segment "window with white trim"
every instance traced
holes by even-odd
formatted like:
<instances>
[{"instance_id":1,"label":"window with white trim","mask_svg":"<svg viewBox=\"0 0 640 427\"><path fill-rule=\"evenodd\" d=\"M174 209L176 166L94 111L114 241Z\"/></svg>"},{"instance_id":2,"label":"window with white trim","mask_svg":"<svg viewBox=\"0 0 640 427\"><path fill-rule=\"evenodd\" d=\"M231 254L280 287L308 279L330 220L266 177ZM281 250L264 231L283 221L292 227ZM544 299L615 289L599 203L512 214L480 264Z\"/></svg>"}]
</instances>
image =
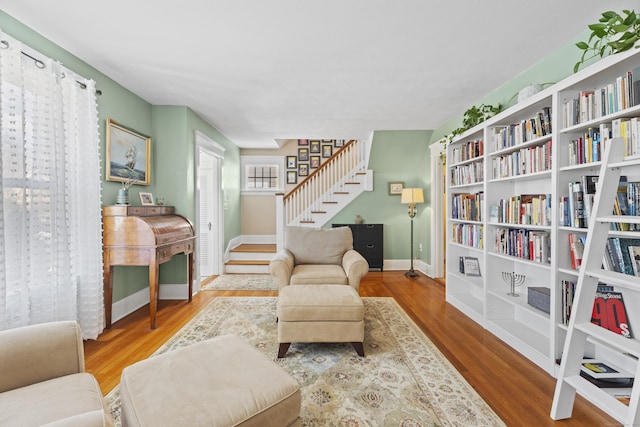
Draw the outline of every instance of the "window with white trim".
<instances>
[{"instance_id":1,"label":"window with white trim","mask_svg":"<svg viewBox=\"0 0 640 427\"><path fill-rule=\"evenodd\" d=\"M284 161L282 156L241 156L242 184L242 190L250 192L271 192L282 191L283 187L282 183L283 181L282 173L284 165Z\"/></svg>"}]
</instances>

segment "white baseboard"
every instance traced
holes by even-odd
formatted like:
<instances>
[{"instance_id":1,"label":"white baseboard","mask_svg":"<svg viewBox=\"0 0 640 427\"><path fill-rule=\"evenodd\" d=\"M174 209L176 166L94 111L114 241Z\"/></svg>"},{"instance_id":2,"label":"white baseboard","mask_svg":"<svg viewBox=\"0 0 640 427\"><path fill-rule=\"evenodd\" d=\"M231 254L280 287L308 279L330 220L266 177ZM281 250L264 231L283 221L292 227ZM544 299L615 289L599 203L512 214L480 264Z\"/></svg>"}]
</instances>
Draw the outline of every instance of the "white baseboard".
<instances>
[{"instance_id":1,"label":"white baseboard","mask_svg":"<svg viewBox=\"0 0 640 427\"><path fill-rule=\"evenodd\" d=\"M411 265L410 260L384 260L383 263L384 270L388 271L409 270ZM419 271L428 276L431 277L432 270L432 266L428 264L421 260L414 260L414 270Z\"/></svg>"},{"instance_id":2,"label":"white baseboard","mask_svg":"<svg viewBox=\"0 0 640 427\"><path fill-rule=\"evenodd\" d=\"M150 296L148 287L137 292L112 304L112 323L125 317L140 308L150 303ZM161 284L159 288L159 298L162 300L184 300L188 299L188 288L187 284Z\"/></svg>"}]
</instances>

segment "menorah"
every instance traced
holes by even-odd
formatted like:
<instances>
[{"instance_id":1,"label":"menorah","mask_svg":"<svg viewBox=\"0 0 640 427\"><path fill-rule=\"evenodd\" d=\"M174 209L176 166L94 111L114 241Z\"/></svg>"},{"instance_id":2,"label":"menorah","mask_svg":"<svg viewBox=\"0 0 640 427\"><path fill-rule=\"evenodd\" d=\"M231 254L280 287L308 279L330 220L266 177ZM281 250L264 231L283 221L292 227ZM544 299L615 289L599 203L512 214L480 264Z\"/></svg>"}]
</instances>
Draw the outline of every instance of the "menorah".
<instances>
[{"instance_id":1,"label":"menorah","mask_svg":"<svg viewBox=\"0 0 640 427\"><path fill-rule=\"evenodd\" d=\"M519 294L515 292L515 288L525 283L526 277L525 275L514 273L516 272L502 272L502 276L504 281L510 286L510 291L507 295L515 297L519 296Z\"/></svg>"}]
</instances>

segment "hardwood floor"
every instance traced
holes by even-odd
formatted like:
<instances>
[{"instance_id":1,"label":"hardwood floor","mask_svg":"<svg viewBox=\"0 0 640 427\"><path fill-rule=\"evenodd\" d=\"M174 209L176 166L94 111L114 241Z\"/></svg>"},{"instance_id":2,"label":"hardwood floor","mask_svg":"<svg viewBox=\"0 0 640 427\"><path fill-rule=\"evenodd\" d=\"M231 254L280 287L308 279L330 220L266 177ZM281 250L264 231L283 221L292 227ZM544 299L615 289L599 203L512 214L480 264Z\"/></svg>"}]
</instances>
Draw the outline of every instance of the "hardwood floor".
<instances>
[{"instance_id":1,"label":"hardwood floor","mask_svg":"<svg viewBox=\"0 0 640 427\"><path fill-rule=\"evenodd\" d=\"M444 285L423 275L415 279L407 279L401 271L369 272L361 282L360 293L363 297L393 297L406 312L493 409L510 426L576 426L587 427L620 425L578 395L571 419L555 422L549 416L555 384L554 379L450 305L445 302ZM96 376L105 395L119 383L121 371L125 367L149 356L214 298L220 296L276 296L276 291L204 291L195 295L191 304L184 301L161 301L159 305L156 330L149 329L148 306L144 307L115 323L96 340L85 342L85 369Z\"/></svg>"}]
</instances>

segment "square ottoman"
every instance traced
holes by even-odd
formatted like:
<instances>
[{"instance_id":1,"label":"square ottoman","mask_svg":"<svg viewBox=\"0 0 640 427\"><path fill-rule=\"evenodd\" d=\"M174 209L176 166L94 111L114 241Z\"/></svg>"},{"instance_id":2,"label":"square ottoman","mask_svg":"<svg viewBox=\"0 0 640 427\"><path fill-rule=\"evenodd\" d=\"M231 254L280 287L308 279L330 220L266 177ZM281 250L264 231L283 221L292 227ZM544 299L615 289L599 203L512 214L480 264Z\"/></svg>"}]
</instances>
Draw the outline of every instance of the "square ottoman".
<instances>
[{"instance_id":1,"label":"square ottoman","mask_svg":"<svg viewBox=\"0 0 640 427\"><path fill-rule=\"evenodd\" d=\"M124 369L121 376L120 391L122 404L121 417L123 426L216 426L271 427L300 426L301 395L297 382L285 371L236 335L225 335L143 360Z\"/></svg>"},{"instance_id":2,"label":"square ottoman","mask_svg":"<svg viewBox=\"0 0 640 427\"><path fill-rule=\"evenodd\" d=\"M291 343L296 342L310 343L327 342L333 343L342 342L351 342L359 356L364 356L364 305L356 289L348 285L325 284L327 285L291 285L283 287L279 292L277 303L279 358L284 357Z\"/></svg>"}]
</instances>

